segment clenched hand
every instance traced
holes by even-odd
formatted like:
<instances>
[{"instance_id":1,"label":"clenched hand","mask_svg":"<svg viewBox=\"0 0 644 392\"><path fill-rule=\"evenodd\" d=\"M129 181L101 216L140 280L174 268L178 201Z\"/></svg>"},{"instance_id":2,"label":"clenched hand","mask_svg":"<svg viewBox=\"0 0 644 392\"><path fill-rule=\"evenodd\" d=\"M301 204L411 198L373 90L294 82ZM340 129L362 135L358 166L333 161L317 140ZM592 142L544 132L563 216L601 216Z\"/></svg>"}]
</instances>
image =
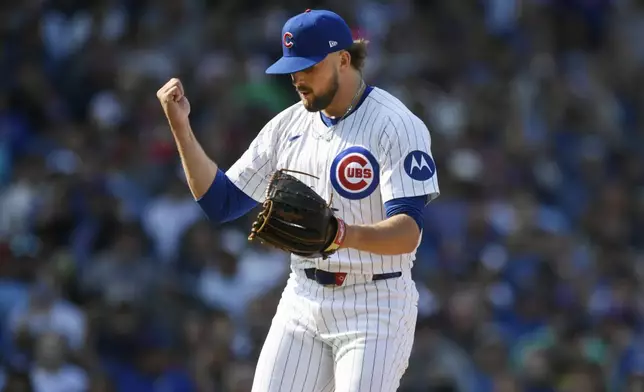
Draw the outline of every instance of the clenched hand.
<instances>
[{"instance_id":1,"label":"clenched hand","mask_svg":"<svg viewBox=\"0 0 644 392\"><path fill-rule=\"evenodd\" d=\"M157 92L157 97L159 100L171 127L174 130L188 125L188 119L190 112L190 104L187 98L186 98L183 86L180 80L176 78L172 78L162 87Z\"/></svg>"}]
</instances>

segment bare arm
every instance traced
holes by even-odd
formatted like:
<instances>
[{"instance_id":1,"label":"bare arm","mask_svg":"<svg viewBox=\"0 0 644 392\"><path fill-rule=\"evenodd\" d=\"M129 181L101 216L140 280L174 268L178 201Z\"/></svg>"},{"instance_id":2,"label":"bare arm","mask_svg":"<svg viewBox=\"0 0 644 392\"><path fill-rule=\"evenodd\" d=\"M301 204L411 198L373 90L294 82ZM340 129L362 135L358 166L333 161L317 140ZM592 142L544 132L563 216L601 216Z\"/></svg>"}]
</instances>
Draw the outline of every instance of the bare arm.
<instances>
[{"instance_id":1,"label":"bare arm","mask_svg":"<svg viewBox=\"0 0 644 392\"><path fill-rule=\"evenodd\" d=\"M218 168L215 162L209 158L196 138L189 124L187 124L178 129L171 127L186 178L191 192L195 199L201 198L211 186L215 178Z\"/></svg>"},{"instance_id":2,"label":"bare arm","mask_svg":"<svg viewBox=\"0 0 644 392\"><path fill-rule=\"evenodd\" d=\"M195 199L201 198L211 186L217 173L218 167L214 161L209 158L195 137L189 122L190 106L189 102L185 96L183 87L179 79L173 78L157 91L157 96L164 110L174 137L189 187Z\"/></svg>"},{"instance_id":3,"label":"bare arm","mask_svg":"<svg viewBox=\"0 0 644 392\"><path fill-rule=\"evenodd\" d=\"M415 249L419 242L420 232L418 225L410 216L403 214L399 214L377 223L368 225L348 225L346 236L342 247L383 255L394 255L410 253Z\"/></svg>"}]
</instances>

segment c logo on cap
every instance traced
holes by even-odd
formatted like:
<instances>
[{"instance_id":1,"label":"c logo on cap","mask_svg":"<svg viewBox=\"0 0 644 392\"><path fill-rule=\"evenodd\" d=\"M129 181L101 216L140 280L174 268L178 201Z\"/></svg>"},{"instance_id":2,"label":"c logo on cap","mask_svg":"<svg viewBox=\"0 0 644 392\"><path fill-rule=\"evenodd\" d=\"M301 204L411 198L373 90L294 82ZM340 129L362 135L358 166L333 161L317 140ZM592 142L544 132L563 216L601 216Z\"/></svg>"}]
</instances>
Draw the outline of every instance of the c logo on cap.
<instances>
[{"instance_id":1,"label":"c logo on cap","mask_svg":"<svg viewBox=\"0 0 644 392\"><path fill-rule=\"evenodd\" d=\"M286 48L291 48L293 45L292 38L293 40L293 34L289 32L285 32L283 36L283 43Z\"/></svg>"}]
</instances>

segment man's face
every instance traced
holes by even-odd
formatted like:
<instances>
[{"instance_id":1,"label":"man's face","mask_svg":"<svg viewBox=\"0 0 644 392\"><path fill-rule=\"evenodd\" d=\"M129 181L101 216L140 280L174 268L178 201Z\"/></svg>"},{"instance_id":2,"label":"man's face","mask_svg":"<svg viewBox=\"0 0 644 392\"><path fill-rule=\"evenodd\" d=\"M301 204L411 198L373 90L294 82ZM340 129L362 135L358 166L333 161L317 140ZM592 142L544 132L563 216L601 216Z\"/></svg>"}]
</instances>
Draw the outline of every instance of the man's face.
<instances>
[{"instance_id":1,"label":"man's face","mask_svg":"<svg viewBox=\"0 0 644 392\"><path fill-rule=\"evenodd\" d=\"M339 62L339 54L335 53L328 56L322 61L314 66L299 72L291 74L292 82L297 91L304 106L310 112L315 112L323 110L329 106L333 100L339 88L339 70L337 66Z\"/></svg>"}]
</instances>

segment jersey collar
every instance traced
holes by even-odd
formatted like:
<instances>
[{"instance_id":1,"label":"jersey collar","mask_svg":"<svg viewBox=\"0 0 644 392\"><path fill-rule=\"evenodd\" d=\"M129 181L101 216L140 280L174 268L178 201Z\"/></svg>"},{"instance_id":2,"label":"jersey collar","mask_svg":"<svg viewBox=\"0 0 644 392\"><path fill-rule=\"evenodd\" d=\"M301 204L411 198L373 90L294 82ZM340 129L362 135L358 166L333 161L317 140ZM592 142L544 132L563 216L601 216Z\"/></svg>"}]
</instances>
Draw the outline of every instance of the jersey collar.
<instances>
[{"instance_id":1,"label":"jersey collar","mask_svg":"<svg viewBox=\"0 0 644 392\"><path fill-rule=\"evenodd\" d=\"M362 104L373 89L373 86L367 85L358 103L344 118L346 119L356 111ZM325 115L320 110L320 117L323 123L328 127L335 125L340 119L340 117L336 118L331 118Z\"/></svg>"}]
</instances>

